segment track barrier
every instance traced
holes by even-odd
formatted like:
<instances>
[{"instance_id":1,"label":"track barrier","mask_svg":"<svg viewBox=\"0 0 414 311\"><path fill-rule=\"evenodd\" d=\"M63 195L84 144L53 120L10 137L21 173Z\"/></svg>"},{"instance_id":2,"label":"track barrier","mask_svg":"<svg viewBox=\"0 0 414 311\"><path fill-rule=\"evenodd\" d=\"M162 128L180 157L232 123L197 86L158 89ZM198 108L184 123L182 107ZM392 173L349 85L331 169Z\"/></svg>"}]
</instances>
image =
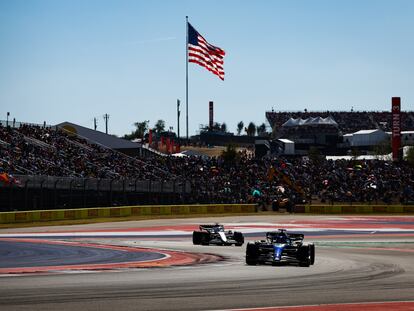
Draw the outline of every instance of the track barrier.
<instances>
[{"instance_id":1,"label":"track barrier","mask_svg":"<svg viewBox=\"0 0 414 311\"><path fill-rule=\"evenodd\" d=\"M139 216L167 216L192 215L227 214L253 213L257 212L255 204L207 204L205 205L159 205L137 206L109 207L74 209L44 210L25 211L5 212L0 212L0 224L11 223L22 223L29 222L50 221L73 220L83 219L104 218L120 217Z\"/></svg>"}]
</instances>

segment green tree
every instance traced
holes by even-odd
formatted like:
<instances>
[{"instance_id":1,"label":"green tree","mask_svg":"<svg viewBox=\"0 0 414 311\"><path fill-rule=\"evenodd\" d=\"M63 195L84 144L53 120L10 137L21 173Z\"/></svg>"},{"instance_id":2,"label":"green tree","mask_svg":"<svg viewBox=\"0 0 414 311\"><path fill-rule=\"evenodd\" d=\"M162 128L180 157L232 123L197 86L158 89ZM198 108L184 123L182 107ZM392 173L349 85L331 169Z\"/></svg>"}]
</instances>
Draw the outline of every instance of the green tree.
<instances>
[{"instance_id":1,"label":"green tree","mask_svg":"<svg viewBox=\"0 0 414 311\"><path fill-rule=\"evenodd\" d=\"M240 121L237 125L237 134L240 135L242 130L243 130L244 126L244 125L243 121Z\"/></svg>"},{"instance_id":2,"label":"green tree","mask_svg":"<svg viewBox=\"0 0 414 311\"><path fill-rule=\"evenodd\" d=\"M252 122L251 121L248 125L248 126L245 130L248 136L255 136L256 132L256 125Z\"/></svg>"},{"instance_id":3,"label":"green tree","mask_svg":"<svg viewBox=\"0 0 414 311\"><path fill-rule=\"evenodd\" d=\"M221 124L216 122L215 121L210 129L212 131L221 131Z\"/></svg>"},{"instance_id":4,"label":"green tree","mask_svg":"<svg viewBox=\"0 0 414 311\"><path fill-rule=\"evenodd\" d=\"M143 138L148 129L148 122L150 121L145 121L141 122L135 122L134 125L135 126L135 130L130 133L132 134L126 134L122 137L125 139L131 140L139 138Z\"/></svg>"},{"instance_id":5,"label":"green tree","mask_svg":"<svg viewBox=\"0 0 414 311\"><path fill-rule=\"evenodd\" d=\"M155 123L154 128L157 133L160 133L165 131L165 121L160 119L161 120L159 120Z\"/></svg>"},{"instance_id":6,"label":"green tree","mask_svg":"<svg viewBox=\"0 0 414 311\"><path fill-rule=\"evenodd\" d=\"M266 132L266 127L265 123L263 123L259 126L257 126L257 132L258 136L265 136Z\"/></svg>"},{"instance_id":7,"label":"green tree","mask_svg":"<svg viewBox=\"0 0 414 311\"><path fill-rule=\"evenodd\" d=\"M227 127L226 123L223 122L220 127L221 132L222 132L226 133L227 131Z\"/></svg>"}]
</instances>

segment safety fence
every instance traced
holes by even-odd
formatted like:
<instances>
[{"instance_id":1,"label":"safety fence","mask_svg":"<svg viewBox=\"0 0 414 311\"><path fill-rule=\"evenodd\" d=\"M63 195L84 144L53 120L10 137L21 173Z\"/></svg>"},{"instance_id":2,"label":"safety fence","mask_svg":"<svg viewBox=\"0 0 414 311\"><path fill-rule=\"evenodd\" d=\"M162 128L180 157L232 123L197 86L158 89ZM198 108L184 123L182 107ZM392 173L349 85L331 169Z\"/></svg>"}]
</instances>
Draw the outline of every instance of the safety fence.
<instances>
[{"instance_id":1,"label":"safety fence","mask_svg":"<svg viewBox=\"0 0 414 311\"><path fill-rule=\"evenodd\" d=\"M0 223L19 223L45 221L56 221L116 217L143 216L152 217L150 216L158 217L162 216L199 215L226 214L238 214L255 213L257 210L255 204L208 204L204 205L159 205L137 206L109 207L72 209L52 210L23 211L15 212L4 212L0 213Z\"/></svg>"},{"instance_id":2,"label":"safety fence","mask_svg":"<svg viewBox=\"0 0 414 311\"><path fill-rule=\"evenodd\" d=\"M85 178L76 178L41 176L14 175L16 181L8 185L0 184L0 211L53 209L60 208L83 208L101 206L112 206L148 204L171 204L178 203L187 195L191 192L191 183L188 181L177 180L169 181L129 179L107 179Z\"/></svg>"},{"instance_id":3,"label":"safety fence","mask_svg":"<svg viewBox=\"0 0 414 311\"><path fill-rule=\"evenodd\" d=\"M389 214L398 213L414 213L414 205L296 205L294 209L295 214L296 213L326 214L370 214L391 213Z\"/></svg>"}]
</instances>

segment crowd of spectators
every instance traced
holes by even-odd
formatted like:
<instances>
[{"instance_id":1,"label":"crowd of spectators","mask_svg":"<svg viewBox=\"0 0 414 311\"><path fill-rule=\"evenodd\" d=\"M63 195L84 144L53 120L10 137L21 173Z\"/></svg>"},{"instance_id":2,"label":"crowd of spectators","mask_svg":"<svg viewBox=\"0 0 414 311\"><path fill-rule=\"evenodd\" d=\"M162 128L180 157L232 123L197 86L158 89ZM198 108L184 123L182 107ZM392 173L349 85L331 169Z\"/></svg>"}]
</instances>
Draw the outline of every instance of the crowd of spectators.
<instances>
[{"instance_id":1,"label":"crowd of spectators","mask_svg":"<svg viewBox=\"0 0 414 311\"><path fill-rule=\"evenodd\" d=\"M114 179L125 178L154 179L171 178L170 173L159 168L151 163L150 159L145 161L129 157L119 152L90 143L80 138L49 127L23 125L19 128L4 127L0 125L0 163L3 170L10 173L17 174L42 175L72 177L107 178Z\"/></svg>"},{"instance_id":2,"label":"crowd of spectators","mask_svg":"<svg viewBox=\"0 0 414 311\"><path fill-rule=\"evenodd\" d=\"M332 111L314 112L310 111L286 112L280 112L270 111L266 113L266 117L272 128L278 129L290 118L300 118L305 119L311 117L320 117L325 118L330 116L338 123L339 127L343 134L356 132L360 130L381 128L385 131L391 131L392 123L392 117L391 112L387 111L378 112L370 111ZM401 114L401 130L414 130L414 112L403 112Z\"/></svg>"},{"instance_id":3,"label":"crowd of spectators","mask_svg":"<svg viewBox=\"0 0 414 311\"><path fill-rule=\"evenodd\" d=\"M0 127L0 166L2 171L12 174L40 175L115 179L130 178L145 180L185 180L191 183L192 193L185 198L185 203L236 203L257 202L268 204L281 198L287 198L292 201L349 202L366 202L385 203L414 201L414 168L404 161L396 163L378 160L362 161L311 159L304 157L289 159L278 157L268 157L256 159L247 153L239 153L231 160L220 157L209 158L194 156L189 157L155 156L148 158L132 158L115 151L92 144L75 136L71 136L58 130L34 126L23 126L17 129Z\"/></svg>"},{"instance_id":4,"label":"crowd of spectators","mask_svg":"<svg viewBox=\"0 0 414 311\"><path fill-rule=\"evenodd\" d=\"M170 158L165 159L166 165L177 171L182 170L187 178L193 181L194 195L193 202L203 203L216 202L231 203L259 201L269 205L276 199L287 198L297 202L321 202L332 203L336 202L387 203L385 204L414 202L414 168L405 162L395 163L377 160L361 161L335 160L337 161L321 159L316 162L306 158L285 159L278 157L269 157L261 159L241 155L235 162L227 163L221 158L204 159L198 158L182 158L178 160ZM251 194L257 189L260 193L260 197L255 197Z\"/></svg>"}]
</instances>

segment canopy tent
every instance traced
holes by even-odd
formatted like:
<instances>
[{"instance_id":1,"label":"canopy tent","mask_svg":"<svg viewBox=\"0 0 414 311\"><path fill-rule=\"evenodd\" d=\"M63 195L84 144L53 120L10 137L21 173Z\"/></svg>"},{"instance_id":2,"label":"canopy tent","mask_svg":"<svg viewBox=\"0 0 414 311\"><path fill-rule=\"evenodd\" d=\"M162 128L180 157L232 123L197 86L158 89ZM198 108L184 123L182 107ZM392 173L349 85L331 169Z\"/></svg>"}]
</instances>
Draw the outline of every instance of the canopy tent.
<instances>
[{"instance_id":1,"label":"canopy tent","mask_svg":"<svg viewBox=\"0 0 414 311\"><path fill-rule=\"evenodd\" d=\"M333 126L338 127L338 125L336 121L330 116L329 116L325 118L319 117L310 117L306 119L298 118L297 119L291 118L287 120L283 125L282 123L282 127L294 127L298 126L315 125L329 125Z\"/></svg>"}]
</instances>

